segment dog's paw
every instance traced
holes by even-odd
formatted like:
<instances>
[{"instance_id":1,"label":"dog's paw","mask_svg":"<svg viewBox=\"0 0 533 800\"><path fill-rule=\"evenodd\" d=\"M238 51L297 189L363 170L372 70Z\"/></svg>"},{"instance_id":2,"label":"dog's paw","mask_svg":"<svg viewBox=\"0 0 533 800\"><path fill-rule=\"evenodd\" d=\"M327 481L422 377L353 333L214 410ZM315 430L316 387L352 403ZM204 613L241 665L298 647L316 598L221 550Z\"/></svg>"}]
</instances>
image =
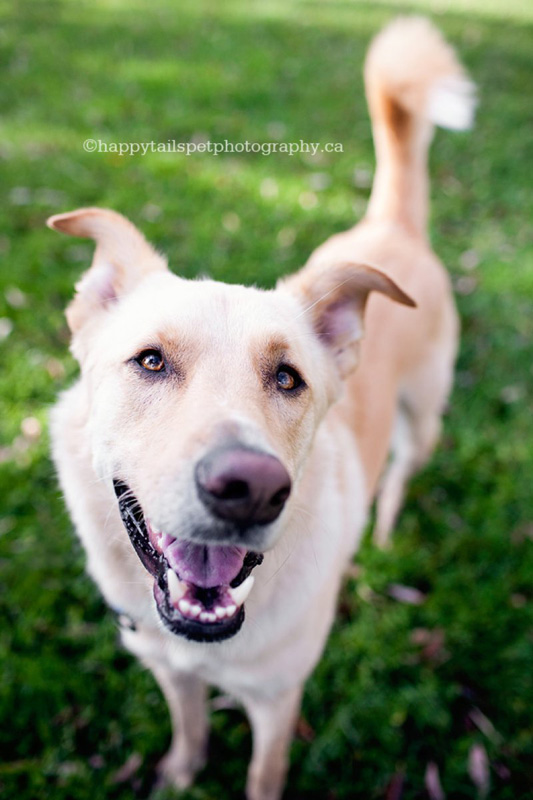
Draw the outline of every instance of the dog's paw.
<instances>
[{"instance_id":1,"label":"dog's paw","mask_svg":"<svg viewBox=\"0 0 533 800\"><path fill-rule=\"evenodd\" d=\"M270 780L268 775L257 776L249 773L246 786L246 800L280 800L283 792L284 776L273 775Z\"/></svg>"},{"instance_id":2,"label":"dog's paw","mask_svg":"<svg viewBox=\"0 0 533 800\"><path fill-rule=\"evenodd\" d=\"M206 756L203 749L193 755L184 756L182 753L171 750L162 758L157 767L158 785L169 785L181 790L189 788L194 782L196 774L205 766L206 760Z\"/></svg>"}]
</instances>

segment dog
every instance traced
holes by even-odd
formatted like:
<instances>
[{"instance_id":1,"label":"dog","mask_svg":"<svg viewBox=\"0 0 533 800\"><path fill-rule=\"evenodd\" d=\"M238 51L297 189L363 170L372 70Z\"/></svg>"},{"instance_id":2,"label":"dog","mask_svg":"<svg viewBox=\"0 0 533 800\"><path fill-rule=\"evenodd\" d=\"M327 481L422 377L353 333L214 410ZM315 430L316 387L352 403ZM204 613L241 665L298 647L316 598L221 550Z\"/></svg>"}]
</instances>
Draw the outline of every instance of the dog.
<instances>
[{"instance_id":1,"label":"dog","mask_svg":"<svg viewBox=\"0 0 533 800\"><path fill-rule=\"evenodd\" d=\"M50 228L97 242L94 258L67 310L73 353L81 368L80 380L62 396L52 414L53 455L69 510L87 554L87 568L110 606L122 615L122 642L155 676L167 700L173 727L173 741L159 768L163 778L178 788L188 787L205 761L207 737L206 685L215 685L243 705L252 726L253 751L246 784L247 800L278 800L284 789L290 746L305 681L321 656L333 619L343 571L358 547L371 505L376 498L375 540L386 546L411 475L427 461L438 439L442 413L451 390L459 327L448 274L431 250L426 233L428 206L427 155L435 123L455 130L470 127L475 101L472 87L450 46L426 19L400 17L375 37L366 59L365 80L377 157L377 169L366 216L357 226L326 241L301 270L268 291L202 279L191 281L176 277L133 224L114 211L90 207L51 217Z\"/></svg>"}]
</instances>

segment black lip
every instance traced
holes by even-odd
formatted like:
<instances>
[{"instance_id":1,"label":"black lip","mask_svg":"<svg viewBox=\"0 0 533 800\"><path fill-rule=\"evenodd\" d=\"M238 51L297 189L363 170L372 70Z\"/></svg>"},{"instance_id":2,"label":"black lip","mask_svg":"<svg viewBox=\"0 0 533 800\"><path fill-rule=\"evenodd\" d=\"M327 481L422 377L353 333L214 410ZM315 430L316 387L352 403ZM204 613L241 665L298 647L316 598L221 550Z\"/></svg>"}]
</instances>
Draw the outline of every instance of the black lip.
<instances>
[{"instance_id":1,"label":"black lip","mask_svg":"<svg viewBox=\"0 0 533 800\"><path fill-rule=\"evenodd\" d=\"M234 636L241 628L245 618L244 606L239 611L230 621L211 624L207 623L199 623L195 621L182 619L180 620L170 620L162 613L158 604L158 610L161 618L165 626L174 634L183 636L190 641L205 643L211 643L224 641Z\"/></svg>"},{"instance_id":2,"label":"black lip","mask_svg":"<svg viewBox=\"0 0 533 800\"><path fill-rule=\"evenodd\" d=\"M127 485L119 479L114 479L113 484L119 507L121 518L134 548L143 565L154 578L154 597L159 614L165 626L173 633L197 642L209 642L222 641L235 635L241 627L245 618L244 605L231 619L219 621L215 623L202 623L182 617L169 603L166 576L168 565L165 558L153 548L149 538L141 506ZM230 582L232 587L237 586L245 580L255 566L261 564L263 557L262 553L247 552L240 573Z\"/></svg>"},{"instance_id":3,"label":"black lip","mask_svg":"<svg viewBox=\"0 0 533 800\"><path fill-rule=\"evenodd\" d=\"M251 551L246 554L241 570L235 578L230 582L230 586L234 588L242 583L250 574L255 567L260 565L263 561L264 557L263 553L258 553Z\"/></svg>"},{"instance_id":4,"label":"black lip","mask_svg":"<svg viewBox=\"0 0 533 800\"><path fill-rule=\"evenodd\" d=\"M219 642L232 637L240 630L245 618L244 605L231 619L214 623L201 623L184 618L168 604L168 595L162 587L165 581L162 575L160 579L154 583L154 596L160 617L166 627L174 634L183 636L189 640L199 642Z\"/></svg>"},{"instance_id":5,"label":"black lip","mask_svg":"<svg viewBox=\"0 0 533 800\"><path fill-rule=\"evenodd\" d=\"M152 546L147 531L142 510L135 497L124 482L117 480L113 480L114 489L118 500L120 515L127 531L131 542L141 561L150 574L156 578L159 573L162 557Z\"/></svg>"}]
</instances>

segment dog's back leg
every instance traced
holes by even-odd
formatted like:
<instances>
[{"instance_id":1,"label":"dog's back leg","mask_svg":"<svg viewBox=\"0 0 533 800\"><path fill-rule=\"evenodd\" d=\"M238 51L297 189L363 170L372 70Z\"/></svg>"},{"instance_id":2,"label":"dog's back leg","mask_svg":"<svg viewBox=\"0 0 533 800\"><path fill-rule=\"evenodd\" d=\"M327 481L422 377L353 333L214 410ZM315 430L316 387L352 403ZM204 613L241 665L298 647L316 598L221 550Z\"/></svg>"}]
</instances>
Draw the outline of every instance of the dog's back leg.
<instances>
[{"instance_id":1,"label":"dog's back leg","mask_svg":"<svg viewBox=\"0 0 533 800\"><path fill-rule=\"evenodd\" d=\"M381 481L376 504L376 521L373 533L376 544L381 547L387 547L397 516L402 507L408 480L417 471L423 467L430 457L438 441L442 425L441 421L453 383L453 374L459 335L459 324L452 298L445 302L442 320L441 335L428 352L424 361L404 379L391 442L391 458Z\"/></svg>"},{"instance_id":2,"label":"dog's back leg","mask_svg":"<svg viewBox=\"0 0 533 800\"><path fill-rule=\"evenodd\" d=\"M392 436L390 459L381 480L376 501L376 519L373 532L374 541L381 548L387 547L398 515L402 508L409 479L426 463L437 444L441 428L441 410L427 408L424 412L415 415L405 404L398 409Z\"/></svg>"},{"instance_id":3,"label":"dog's back leg","mask_svg":"<svg viewBox=\"0 0 533 800\"><path fill-rule=\"evenodd\" d=\"M160 664L148 664L158 682L167 702L171 718L173 733L171 746L168 752L158 765L158 772L162 781L180 789L185 789L191 785L197 772L204 766L206 759L208 732L208 721L206 709L206 686L196 675L176 672Z\"/></svg>"},{"instance_id":4,"label":"dog's back leg","mask_svg":"<svg viewBox=\"0 0 533 800\"><path fill-rule=\"evenodd\" d=\"M375 543L380 547L385 548L389 543L391 532L403 503L407 482L413 471L416 451L411 423L407 410L401 406L397 412L391 442L391 448L390 459L381 480L376 501L376 520L373 533Z\"/></svg>"}]
</instances>

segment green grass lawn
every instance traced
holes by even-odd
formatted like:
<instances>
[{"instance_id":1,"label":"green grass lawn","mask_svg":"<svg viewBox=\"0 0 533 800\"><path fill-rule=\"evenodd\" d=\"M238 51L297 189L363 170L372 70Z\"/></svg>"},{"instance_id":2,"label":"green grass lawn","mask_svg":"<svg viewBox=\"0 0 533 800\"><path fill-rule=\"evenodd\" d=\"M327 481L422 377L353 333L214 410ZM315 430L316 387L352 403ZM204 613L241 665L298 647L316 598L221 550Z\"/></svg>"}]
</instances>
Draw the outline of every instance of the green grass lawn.
<instances>
[{"instance_id":1,"label":"green grass lawn","mask_svg":"<svg viewBox=\"0 0 533 800\"><path fill-rule=\"evenodd\" d=\"M115 622L84 572L84 557L65 512L48 454L47 413L57 393L76 376L62 311L92 252L87 242L58 236L43 227L47 215L85 205L109 206L126 213L169 258L175 271L190 277L206 272L219 279L271 286L279 275L297 268L324 238L351 225L364 211L374 161L361 75L364 51L373 33L397 12L424 10L454 43L480 89L480 107L473 134L437 133L431 157L433 182L432 241L453 275L464 330L456 383L442 443L430 466L413 481L390 553L378 553L367 540L358 558L360 577L347 580L326 654L307 687L288 785L287 798L412 800L429 797L423 783L428 763L437 765L447 798L482 798L484 789L472 779L472 763L488 757L491 799L518 800L533 797L533 418L530 399L533 380L532 85L533 5L525 0L418 0L414 3L299 0L200 2L101 0L2 3L0 145L1 362L0 383L0 797L21 800L121 800L148 795L153 767L170 740L167 710L153 680L118 644ZM315 159L277 155L124 156L84 153L82 143L88 137L110 141L222 140L342 142L344 152ZM185 800L230 800L241 793L251 743L248 725L239 711L214 712L210 764ZM415 606L394 598L396 584L418 589L424 602ZM139 767L117 774L132 752L143 758Z\"/></svg>"}]
</instances>

